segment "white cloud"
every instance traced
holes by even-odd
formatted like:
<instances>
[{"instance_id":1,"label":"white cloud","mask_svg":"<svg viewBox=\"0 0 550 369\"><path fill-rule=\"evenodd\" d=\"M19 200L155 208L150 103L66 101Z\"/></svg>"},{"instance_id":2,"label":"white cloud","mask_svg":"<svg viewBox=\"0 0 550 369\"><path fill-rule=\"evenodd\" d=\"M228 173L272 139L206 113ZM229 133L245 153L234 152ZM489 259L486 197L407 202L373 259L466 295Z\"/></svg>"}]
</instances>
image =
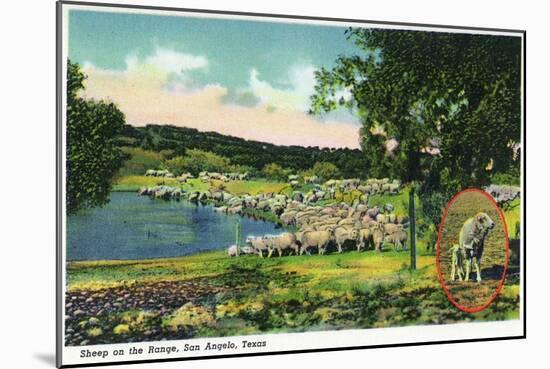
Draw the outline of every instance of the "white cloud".
<instances>
[{"instance_id":1,"label":"white cloud","mask_svg":"<svg viewBox=\"0 0 550 369\"><path fill-rule=\"evenodd\" d=\"M155 54L146 58L145 64L153 66L170 73L181 74L188 71L198 69L204 69L208 67L208 60L203 56L199 56L178 52L172 49L156 47Z\"/></svg>"},{"instance_id":2,"label":"white cloud","mask_svg":"<svg viewBox=\"0 0 550 369\"><path fill-rule=\"evenodd\" d=\"M154 50L154 54L142 59L134 54L129 54L125 59L126 68L122 70L105 69L97 66L88 60L83 63L84 70L93 70L98 73L116 75L125 75L136 72L141 73L156 74L160 78L166 78L171 74L175 74L182 78L186 78L186 72L200 69L204 70L208 68L208 60L203 56L178 52L173 49L158 47Z\"/></svg>"},{"instance_id":3,"label":"white cloud","mask_svg":"<svg viewBox=\"0 0 550 369\"><path fill-rule=\"evenodd\" d=\"M260 74L257 69L250 70L249 82L247 88L253 95L257 97L262 104L266 106L271 106L276 109L306 111L309 107L309 96L314 93L315 80L314 73L315 67L308 65L295 65L289 69L286 82L291 86L285 89L272 86L269 82L260 79Z\"/></svg>"}]
</instances>

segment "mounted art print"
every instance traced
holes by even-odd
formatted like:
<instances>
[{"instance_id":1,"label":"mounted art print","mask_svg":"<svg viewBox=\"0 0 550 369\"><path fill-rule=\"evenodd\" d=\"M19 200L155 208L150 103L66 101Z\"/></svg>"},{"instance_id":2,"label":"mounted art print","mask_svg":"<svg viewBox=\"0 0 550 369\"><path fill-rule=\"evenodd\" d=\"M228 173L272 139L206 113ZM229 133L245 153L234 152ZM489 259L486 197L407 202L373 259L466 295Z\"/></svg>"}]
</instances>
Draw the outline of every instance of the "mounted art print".
<instances>
[{"instance_id":1,"label":"mounted art print","mask_svg":"<svg viewBox=\"0 0 550 369\"><path fill-rule=\"evenodd\" d=\"M392 23L371 21L75 2L58 2L58 259L57 364L65 367L97 364L289 353L525 337L524 31Z\"/></svg>"}]
</instances>

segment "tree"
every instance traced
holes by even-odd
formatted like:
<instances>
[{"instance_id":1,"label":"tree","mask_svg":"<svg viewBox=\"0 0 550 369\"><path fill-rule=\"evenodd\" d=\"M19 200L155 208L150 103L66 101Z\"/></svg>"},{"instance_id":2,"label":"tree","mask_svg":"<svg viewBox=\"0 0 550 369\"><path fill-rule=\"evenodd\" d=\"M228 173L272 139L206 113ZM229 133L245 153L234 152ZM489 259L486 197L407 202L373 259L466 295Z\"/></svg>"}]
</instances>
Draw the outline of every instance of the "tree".
<instances>
[{"instance_id":1,"label":"tree","mask_svg":"<svg viewBox=\"0 0 550 369\"><path fill-rule=\"evenodd\" d=\"M340 178L341 176L340 172L337 166L329 162L316 162L311 171L321 179L321 180L326 181L326 180Z\"/></svg>"},{"instance_id":2,"label":"tree","mask_svg":"<svg viewBox=\"0 0 550 369\"><path fill-rule=\"evenodd\" d=\"M434 32L353 28L345 32L359 49L357 55L337 57L335 66L329 70L323 68L316 72L315 92L311 99L311 113L316 114L333 110L340 106L355 109L362 122L360 133L361 147L368 159L371 175L396 177L419 185L427 209L431 209L434 223L439 223L441 208L454 192L466 187L480 187L488 183L493 173L509 169L518 160L514 150L520 141L521 121L520 113L521 41L520 37Z\"/></svg>"},{"instance_id":3,"label":"tree","mask_svg":"<svg viewBox=\"0 0 550 369\"><path fill-rule=\"evenodd\" d=\"M115 146L115 138L122 130L125 121L124 114L111 102L88 100L78 96L79 91L84 90L84 82L87 77L80 69L79 65L69 60L67 74L67 129L66 166L67 182L66 201L67 213L72 214L80 209L105 205L109 200L109 196L112 186L112 179L122 165L124 154Z\"/></svg>"},{"instance_id":4,"label":"tree","mask_svg":"<svg viewBox=\"0 0 550 369\"><path fill-rule=\"evenodd\" d=\"M276 163L272 163L265 165L263 169L262 170L262 174L266 176L268 178L283 181L285 181L290 172L289 170L283 168L283 167Z\"/></svg>"},{"instance_id":5,"label":"tree","mask_svg":"<svg viewBox=\"0 0 550 369\"><path fill-rule=\"evenodd\" d=\"M211 152L195 149L191 149L186 151L185 156L177 156L166 161L164 164L168 169L177 175L179 175L184 172L189 172L196 176L202 171L215 172L231 172L236 168L231 163L229 159Z\"/></svg>"}]
</instances>

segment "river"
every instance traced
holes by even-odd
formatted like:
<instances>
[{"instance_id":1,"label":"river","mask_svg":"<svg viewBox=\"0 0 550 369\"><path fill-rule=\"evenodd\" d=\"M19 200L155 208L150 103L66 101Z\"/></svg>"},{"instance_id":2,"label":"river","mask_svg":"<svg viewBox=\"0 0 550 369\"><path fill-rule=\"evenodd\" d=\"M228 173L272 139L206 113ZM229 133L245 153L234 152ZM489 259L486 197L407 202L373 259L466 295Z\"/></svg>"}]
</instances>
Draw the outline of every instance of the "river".
<instances>
[{"instance_id":1,"label":"river","mask_svg":"<svg viewBox=\"0 0 550 369\"><path fill-rule=\"evenodd\" d=\"M182 256L204 251L224 249L235 242L237 222L241 223L241 245L248 235L278 234L282 232L274 223L215 212L211 205L197 205L184 201L171 201L155 200L132 193L122 192L113 192L110 196L110 202L103 207L85 210L67 218L67 260L94 260L141 259Z\"/></svg>"}]
</instances>

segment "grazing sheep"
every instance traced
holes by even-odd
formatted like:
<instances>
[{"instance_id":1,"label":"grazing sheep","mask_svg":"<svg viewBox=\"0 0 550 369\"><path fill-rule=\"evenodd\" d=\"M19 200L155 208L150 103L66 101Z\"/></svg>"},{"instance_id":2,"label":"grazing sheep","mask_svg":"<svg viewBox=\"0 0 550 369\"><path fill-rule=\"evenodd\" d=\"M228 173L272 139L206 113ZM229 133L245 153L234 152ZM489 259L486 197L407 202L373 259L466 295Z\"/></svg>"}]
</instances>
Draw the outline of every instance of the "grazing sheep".
<instances>
[{"instance_id":1,"label":"grazing sheep","mask_svg":"<svg viewBox=\"0 0 550 369\"><path fill-rule=\"evenodd\" d=\"M239 255L239 247L236 245L230 245L227 250L229 257L238 257Z\"/></svg>"},{"instance_id":2,"label":"grazing sheep","mask_svg":"<svg viewBox=\"0 0 550 369\"><path fill-rule=\"evenodd\" d=\"M381 223L383 224L388 222L388 220L386 216L384 214L380 213L376 216L375 220L379 223Z\"/></svg>"},{"instance_id":3,"label":"grazing sheep","mask_svg":"<svg viewBox=\"0 0 550 369\"><path fill-rule=\"evenodd\" d=\"M148 188L143 187L138 190L138 195L143 196L149 195L150 193L150 189Z\"/></svg>"},{"instance_id":4,"label":"grazing sheep","mask_svg":"<svg viewBox=\"0 0 550 369\"><path fill-rule=\"evenodd\" d=\"M280 215L280 219L282 223L286 225L290 225L294 223L297 212L295 211L285 211Z\"/></svg>"},{"instance_id":5,"label":"grazing sheep","mask_svg":"<svg viewBox=\"0 0 550 369\"><path fill-rule=\"evenodd\" d=\"M360 250L365 249L373 242L372 237L372 233L371 229L367 227L368 228L360 228L358 231L357 236L357 240L356 244L358 253Z\"/></svg>"},{"instance_id":6,"label":"grazing sheep","mask_svg":"<svg viewBox=\"0 0 550 369\"><path fill-rule=\"evenodd\" d=\"M264 251L269 252L267 244L267 238L265 237L250 237L246 240L260 257L263 257L263 253Z\"/></svg>"},{"instance_id":7,"label":"grazing sheep","mask_svg":"<svg viewBox=\"0 0 550 369\"><path fill-rule=\"evenodd\" d=\"M256 253L253 247L249 246L245 246L241 248L240 249L240 253L243 254L247 255L254 254Z\"/></svg>"},{"instance_id":8,"label":"grazing sheep","mask_svg":"<svg viewBox=\"0 0 550 369\"><path fill-rule=\"evenodd\" d=\"M402 215L398 215L396 218L397 225L398 224L402 224L404 225L408 223L409 221L409 220L408 216Z\"/></svg>"},{"instance_id":9,"label":"grazing sheep","mask_svg":"<svg viewBox=\"0 0 550 369\"><path fill-rule=\"evenodd\" d=\"M400 224L387 223L382 225L385 235L388 235L393 233L399 230L402 230L403 228L404 227Z\"/></svg>"},{"instance_id":10,"label":"grazing sheep","mask_svg":"<svg viewBox=\"0 0 550 369\"><path fill-rule=\"evenodd\" d=\"M402 229L396 229L395 231L389 234L385 237L385 241L390 243L394 245L394 251L398 251L400 246L402 251L406 251L407 247L406 243L407 243L408 236L407 232Z\"/></svg>"},{"instance_id":11,"label":"grazing sheep","mask_svg":"<svg viewBox=\"0 0 550 369\"><path fill-rule=\"evenodd\" d=\"M379 226L375 227L373 227L372 232L372 238L375 249L377 251L381 252L384 240L384 232L380 224Z\"/></svg>"},{"instance_id":12,"label":"grazing sheep","mask_svg":"<svg viewBox=\"0 0 550 369\"><path fill-rule=\"evenodd\" d=\"M337 225L342 226L353 226L355 224L356 220L352 218L345 218L339 221L338 221Z\"/></svg>"},{"instance_id":13,"label":"grazing sheep","mask_svg":"<svg viewBox=\"0 0 550 369\"><path fill-rule=\"evenodd\" d=\"M346 241L356 241L358 237L358 231L357 229L345 226L339 226L334 229L334 239L338 249L338 253L342 253L344 245Z\"/></svg>"},{"instance_id":14,"label":"grazing sheep","mask_svg":"<svg viewBox=\"0 0 550 369\"><path fill-rule=\"evenodd\" d=\"M319 254L324 254L329 243L333 239L333 235L331 230L320 230L316 231L310 230L296 235L299 236L299 241L301 245L300 250L300 256L305 252L309 253L309 248L317 248Z\"/></svg>"},{"instance_id":15,"label":"grazing sheep","mask_svg":"<svg viewBox=\"0 0 550 369\"><path fill-rule=\"evenodd\" d=\"M377 206L376 206L372 208L368 210L367 209L367 214L371 219L376 220L377 215L380 213L380 208Z\"/></svg>"},{"instance_id":16,"label":"grazing sheep","mask_svg":"<svg viewBox=\"0 0 550 369\"><path fill-rule=\"evenodd\" d=\"M290 250L290 255L294 252L297 256L298 252L298 247L296 237L293 233L284 233L270 238L266 241L269 251L268 256L269 258L276 249L280 258L286 250Z\"/></svg>"}]
</instances>

